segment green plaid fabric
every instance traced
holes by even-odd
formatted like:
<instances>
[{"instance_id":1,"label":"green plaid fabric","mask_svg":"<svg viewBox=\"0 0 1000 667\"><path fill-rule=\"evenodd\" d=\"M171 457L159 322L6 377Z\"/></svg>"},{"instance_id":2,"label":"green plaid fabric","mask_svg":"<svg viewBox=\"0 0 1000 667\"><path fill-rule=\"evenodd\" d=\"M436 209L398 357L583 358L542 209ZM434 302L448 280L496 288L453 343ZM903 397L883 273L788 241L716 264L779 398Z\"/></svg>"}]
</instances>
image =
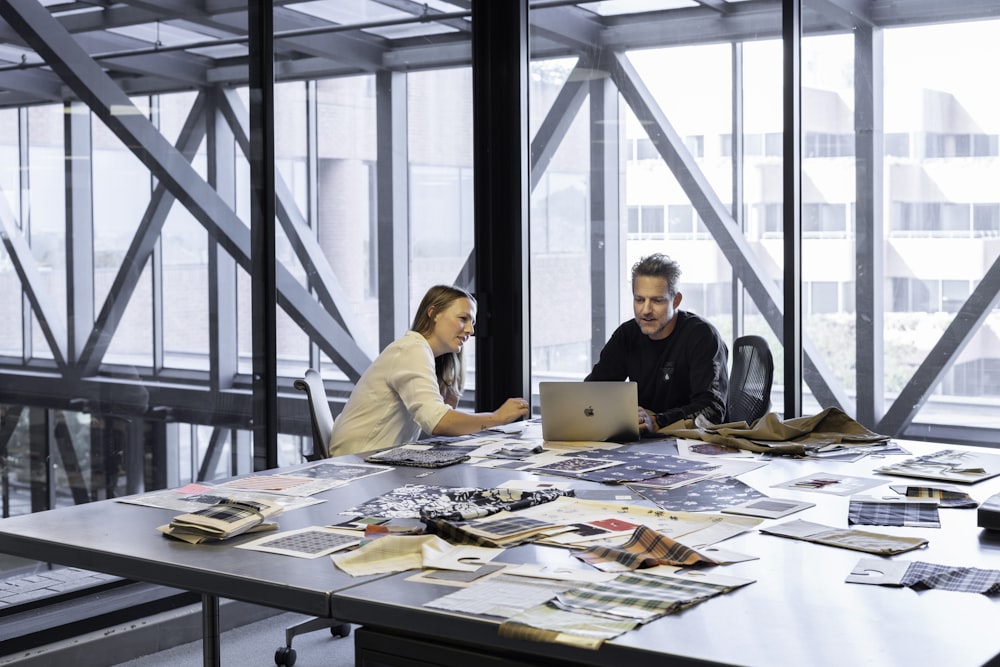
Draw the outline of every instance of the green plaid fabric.
<instances>
[{"instance_id":1,"label":"green plaid fabric","mask_svg":"<svg viewBox=\"0 0 1000 667\"><path fill-rule=\"evenodd\" d=\"M652 567L663 564L672 565L693 565L699 563L716 564L715 561L684 545L646 526L638 526L629 541L620 547L608 546L597 546L574 552L575 557L600 569L602 563L615 562L631 570Z\"/></svg>"},{"instance_id":2,"label":"green plaid fabric","mask_svg":"<svg viewBox=\"0 0 1000 667\"><path fill-rule=\"evenodd\" d=\"M564 608L648 621L665 614L669 614L727 591L729 587L694 580L665 577L640 573L622 574L611 581L591 583L556 595L557 604Z\"/></svg>"}]
</instances>

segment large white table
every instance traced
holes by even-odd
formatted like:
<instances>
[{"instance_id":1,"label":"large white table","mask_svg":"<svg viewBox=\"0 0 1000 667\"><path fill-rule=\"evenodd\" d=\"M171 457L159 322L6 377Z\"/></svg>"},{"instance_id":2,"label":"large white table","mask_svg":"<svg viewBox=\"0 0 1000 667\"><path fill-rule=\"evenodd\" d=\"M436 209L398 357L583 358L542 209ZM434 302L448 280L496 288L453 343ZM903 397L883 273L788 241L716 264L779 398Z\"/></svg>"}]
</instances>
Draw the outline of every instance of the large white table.
<instances>
[{"instance_id":1,"label":"large white table","mask_svg":"<svg viewBox=\"0 0 1000 667\"><path fill-rule=\"evenodd\" d=\"M484 664L664 665L669 664L802 665L816 666L933 664L965 667L1000 661L1000 599L979 594L848 584L844 580L864 553L760 534L756 529L726 541L724 547L759 557L755 560L715 568L721 573L753 579L755 583L661 619L606 643L598 652L497 637L498 620L443 612L421 606L453 588L407 581L408 574L353 578L334 567L327 558L307 560L233 548L233 544L190 545L166 539L154 529L177 513L110 500L0 520L0 552L92 570L192 591L203 595L205 618L205 664L218 664L218 598L229 598L363 625L356 639L360 664L461 664L471 656ZM490 487L529 474L459 465L419 478L420 468L400 468L323 493L325 503L283 514L279 522L283 530L343 521L339 511L406 483ZM977 528L975 510L941 509L942 528L863 527L871 531L929 538L928 547L892 558L1000 569L1000 534ZM871 477L873 467L901 458L867 458L855 463L778 459L739 478L768 495L814 501L817 507L763 525L795 518L846 528L848 497L770 488L774 484L820 471ZM508 550L503 560L581 566L565 549L529 546ZM979 502L1000 491L1000 477L964 487ZM914 454L935 451L948 445L904 442ZM884 484L914 481L885 476Z\"/></svg>"}]
</instances>

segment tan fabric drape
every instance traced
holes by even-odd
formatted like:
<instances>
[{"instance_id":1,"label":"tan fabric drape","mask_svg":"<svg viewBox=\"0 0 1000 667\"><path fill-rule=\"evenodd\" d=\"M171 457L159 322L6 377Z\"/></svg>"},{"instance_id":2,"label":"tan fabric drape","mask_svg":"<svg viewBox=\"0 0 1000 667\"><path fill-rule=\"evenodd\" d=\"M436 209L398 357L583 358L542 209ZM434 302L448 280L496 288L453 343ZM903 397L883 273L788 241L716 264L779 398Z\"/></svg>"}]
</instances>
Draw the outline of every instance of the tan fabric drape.
<instances>
[{"instance_id":1,"label":"tan fabric drape","mask_svg":"<svg viewBox=\"0 0 1000 667\"><path fill-rule=\"evenodd\" d=\"M687 439L694 439L751 451L794 455L804 453L806 449L838 444L846 446L881 443L888 441L889 437L872 432L839 409L831 406L814 415L781 420L776 413L768 413L751 425L743 421L716 425L702 419L678 421L661 429L659 433Z\"/></svg>"}]
</instances>

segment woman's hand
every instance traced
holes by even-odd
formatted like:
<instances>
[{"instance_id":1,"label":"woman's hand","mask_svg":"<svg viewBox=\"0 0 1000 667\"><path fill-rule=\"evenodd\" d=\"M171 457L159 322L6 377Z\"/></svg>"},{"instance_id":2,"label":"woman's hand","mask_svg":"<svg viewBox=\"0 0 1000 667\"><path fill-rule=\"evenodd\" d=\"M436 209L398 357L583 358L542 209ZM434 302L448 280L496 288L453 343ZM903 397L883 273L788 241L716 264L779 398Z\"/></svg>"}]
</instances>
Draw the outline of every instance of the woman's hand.
<instances>
[{"instance_id":1,"label":"woman's hand","mask_svg":"<svg viewBox=\"0 0 1000 667\"><path fill-rule=\"evenodd\" d=\"M530 412L530 405L524 398L509 398L493 413L499 424L507 424L521 418L525 418L529 416Z\"/></svg>"},{"instance_id":2,"label":"woman's hand","mask_svg":"<svg viewBox=\"0 0 1000 667\"><path fill-rule=\"evenodd\" d=\"M492 412L469 413L453 408L443 416L433 430L432 435L464 435L487 430L493 427L507 424L521 418L527 417L530 412L529 402L522 398L509 398L498 409Z\"/></svg>"}]
</instances>

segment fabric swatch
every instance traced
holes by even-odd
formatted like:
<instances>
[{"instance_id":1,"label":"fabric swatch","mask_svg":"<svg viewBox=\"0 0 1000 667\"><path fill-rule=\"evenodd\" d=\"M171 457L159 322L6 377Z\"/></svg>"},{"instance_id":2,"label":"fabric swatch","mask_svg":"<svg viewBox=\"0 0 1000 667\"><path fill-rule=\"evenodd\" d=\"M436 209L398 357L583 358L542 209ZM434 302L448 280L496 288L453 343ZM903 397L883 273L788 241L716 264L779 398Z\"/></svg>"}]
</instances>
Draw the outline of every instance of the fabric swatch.
<instances>
[{"instance_id":1,"label":"fabric swatch","mask_svg":"<svg viewBox=\"0 0 1000 667\"><path fill-rule=\"evenodd\" d=\"M801 520L794 520L779 525L760 529L762 533L802 540L826 545L882 555L892 555L905 552L922 547L928 543L928 539L890 535L850 529L841 529Z\"/></svg>"},{"instance_id":2,"label":"fabric swatch","mask_svg":"<svg viewBox=\"0 0 1000 667\"><path fill-rule=\"evenodd\" d=\"M652 567L665 564L672 565L717 564L715 560L660 533L645 526L639 526L628 541L620 547L600 545L573 552L575 557L604 571L621 571Z\"/></svg>"},{"instance_id":3,"label":"fabric swatch","mask_svg":"<svg viewBox=\"0 0 1000 667\"><path fill-rule=\"evenodd\" d=\"M572 495L572 491L557 489L530 491L503 488L491 489L468 487L445 487L430 485L405 485L340 513L344 515L392 518L442 518L454 521L468 520L491 515L504 510L512 511L538 505L564 495Z\"/></svg>"},{"instance_id":4,"label":"fabric swatch","mask_svg":"<svg viewBox=\"0 0 1000 667\"><path fill-rule=\"evenodd\" d=\"M865 497L850 498L848 514L848 523L852 525L872 525L940 528L940 523L937 501L922 502L918 501L887 501Z\"/></svg>"},{"instance_id":5,"label":"fabric swatch","mask_svg":"<svg viewBox=\"0 0 1000 667\"><path fill-rule=\"evenodd\" d=\"M721 477L702 480L674 488L656 488L637 485L629 488L666 510L694 512L701 511L716 511L758 498L763 498L767 496L738 479L730 477Z\"/></svg>"},{"instance_id":6,"label":"fabric swatch","mask_svg":"<svg viewBox=\"0 0 1000 667\"><path fill-rule=\"evenodd\" d=\"M887 561L879 559L862 558L845 580L850 583L856 583L887 586L909 587L915 590L936 589L959 592L966 592L993 595L1000 593L1000 570L945 565L920 561Z\"/></svg>"}]
</instances>

